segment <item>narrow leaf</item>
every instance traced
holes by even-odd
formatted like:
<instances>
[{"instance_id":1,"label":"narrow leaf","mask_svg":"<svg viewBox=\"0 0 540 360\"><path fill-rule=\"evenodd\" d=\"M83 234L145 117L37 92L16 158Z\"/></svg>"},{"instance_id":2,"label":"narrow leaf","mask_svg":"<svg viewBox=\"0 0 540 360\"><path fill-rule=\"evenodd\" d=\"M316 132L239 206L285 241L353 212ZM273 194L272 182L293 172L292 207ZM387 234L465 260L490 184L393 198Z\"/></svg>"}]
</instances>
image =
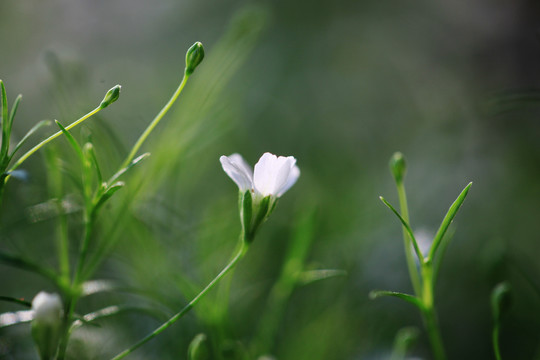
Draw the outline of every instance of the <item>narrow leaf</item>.
<instances>
[{"instance_id":1,"label":"narrow leaf","mask_svg":"<svg viewBox=\"0 0 540 360\"><path fill-rule=\"evenodd\" d=\"M127 166L119 170L112 176L108 182L108 184L110 184L114 182L121 176L130 169L134 166L136 165L149 156L150 156L150 153L144 153L130 162Z\"/></svg>"},{"instance_id":2,"label":"narrow leaf","mask_svg":"<svg viewBox=\"0 0 540 360\"><path fill-rule=\"evenodd\" d=\"M97 158L94 147L92 146L85 146L85 150L87 151L87 158L94 166L96 170L97 180L98 178L98 182L100 185L103 181L102 175ZM86 144L90 144L92 143L88 143Z\"/></svg>"},{"instance_id":3,"label":"narrow leaf","mask_svg":"<svg viewBox=\"0 0 540 360\"><path fill-rule=\"evenodd\" d=\"M96 200L94 205L93 212L94 215L97 214L98 209L118 190L125 186L125 183L119 181L108 187L106 191Z\"/></svg>"},{"instance_id":4,"label":"narrow leaf","mask_svg":"<svg viewBox=\"0 0 540 360\"><path fill-rule=\"evenodd\" d=\"M369 293L369 298L373 300L378 298L380 297L387 296L396 297L406 301L414 305L420 309L422 312L424 309L424 307L420 299L415 296L398 292L381 290L374 290Z\"/></svg>"},{"instance_id":5,"label":"narrow leaf","mask_svg":"<svg viewBox=\"0 0 540 360\"><path fill-rule=\"evenodd\" d=\"M13 121L17 111L19 104L22 99L22 95L20 93L15 100L12 107L8 120L9 124L9 132L11 132L12 126Z\"/></svg>"},{"instance_id":6,"label":"narrow leaf","mask_svg":"<svg viewBox=\"0 0 540 360\"><path fill-rule=\"evenodd\" d=\"M380 195L380 200L397 216L403 225L406 230L407 233L412 241L416 255L422 264L424 260L424 257L414 236L413 232L408 223L397 211L396 209L381 196Z\"/></svg>"},{"instance_id":7,"label":"narrow leaf","mask_svg":"<svg viewBox=\"0 0 540 360\"><path fill-rule=\"evenodd\" d=\"M432 259L436 253L443 238L448 228L464 201L472 184L472 181L463 190L455 201L450 207L439 228L434 238L432 246L429 253L429 258Z\"/></svg>"},{"instance_id":8,"label":"narrow leaf","mask_svg":"<svg viewBox=\"0 0 540 360\"><path fill-rule=\"evenodd\" d=\"M7 296L0 296L0 301L9 302L15 303L21 305L28 307L32 307L31 302L26 301L23 299L16 298Z\"/></svg>"},{"instance_id":9,"label":"narrow leaf","mask_svg":"<svg viewBox=\"0 0 540 360\"><path fill-rule=\"evenodd\" d=\"M8 107L7 96L4 84L0 79L0 99L1 115L2 137L2 141L0 155L0 159L4 160L7 155L9 146L9 114Z\"/></svg>"},{"instance_id":10,"label":"narrow leaf","mask_svg":"<svg viewBox=\"0 0 540 360\"><path fill-rule=\"evenodd\" d=\"M86 160L82 150L80 146L76 140L70 133L67 129L62 126L58 120L55 120L55 122L59 127L62 132L66 137L68 141L74 150L77 154L81 161L81 165L85 166L83 165Z\"/></svg>"}]
</instances>

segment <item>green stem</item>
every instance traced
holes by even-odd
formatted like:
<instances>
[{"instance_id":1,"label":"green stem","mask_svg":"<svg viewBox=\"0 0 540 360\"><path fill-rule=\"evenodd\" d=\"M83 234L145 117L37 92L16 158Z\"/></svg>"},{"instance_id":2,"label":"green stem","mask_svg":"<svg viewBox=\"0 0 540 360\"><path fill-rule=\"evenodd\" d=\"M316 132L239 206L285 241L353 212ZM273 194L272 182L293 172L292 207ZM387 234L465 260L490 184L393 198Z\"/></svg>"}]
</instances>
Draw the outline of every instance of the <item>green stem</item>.
<instances>
[{"instance_id":1,"label":"green stem","mask_svg":"<svg viewBox=\"0 0 540 360\"><path fill-rule=\"evenodd\" d=\"M83 267L84 269L85 261L87 256L89 243L90 243L91 233L93 225L93 220L91 215L90 218L85 220L85 234L81 246L79 254L78 262L72 285L76 288L80 285L82 273Z\"/></svg>"},{"instance_id":2,"label":"green stem","mask_svg":"<svg viewBox=\"0 0 540 360\"><path fill-rule=\"evenodd\" d=\"M67 310L65 316L64 333L60 342L57 359L62 360L64 359L71 332L70 330L76 305L79 298L80 290L79 288L83 269L88 250L88 246L90 241L93 222L93 218L85 213L85 224L83 241L82 242L77 265L71 287L71 292L68 296L67 305Z\"/></svg>"},{"instance_id":3,"label":"green stem","mask_svg":"<svg viewBox=\"0 0 540 360\"><path fill-rule=\"evenodd\" d=\"M169 110L177 99L184 87L187 82L189 75L185 74L179 86L168 102L161 110L156 116L146 129L141 135L131 150L131 151L123 163L120 169L126 168L135 157L140 148L147 138L163 117Z\"/></svg>"},{"instance_id":4,"label":"green stem","mask_svg":"<svg viewBox=\"0 0 540 360\"><path fill-rule=\"evenodd\" d=\"M412 247L412 240L407 233L407 229L403 225L403 235L406 258L409 273L411 281L414 291L417 296L421 295L420 279L414 258ZM409 216L407 198L405 188L402 180L396 183L399 199L401 214L402 218L409 224Z\"/></svg>"},{"instance_id":5,"label":"green stem","mask_svg":"<svg viewBox=\"0 0 540 360\"><path fill-rule=\"evenodd\" d=\"M493 347L495 355L496 360L502 360L502 358L500 352L499 339L499 335L500 329L499 324L496 324L493 330L492 335Z\"/></svg>"},{"instance_id":6,"label":"green stem","mask_svg":"<svg viewBox=\"0 0 540 360\"><path fill-rule=\"evenodd\" d=\"M424 313L424 319L428 333L434 356L436 360L446 360L443 343L439 330L435 312L435 310L432 306L432 308L426 309Z\"/></svg>"},{"instance_id":7,"label":"green stem","mask_svg":"<svg viewBox=\"0 0 540 360\"><path fill-rule=\"evenodd\" d=\"M42 141L27 152L19 158L15 164L7 171L10 172L16 169L28 158L45 145L56 138L62 134L62 131L59 131ZM71 124L64 128L67 130L69 130L74 127L81 123L85 120L99 112L101 109L101 107L98 107L93 110ZM9 176L3 181L8 181Z\"/></svg>"},{"instance_id":8,"label":"green stem","mask_svg":"<svg viewBox=\"0 0 540 360\"><path fill-rule=\"evenodd\" d=\"M227 273L234 268L237 263L240 261L247 251L248 247L247 242L242 240L242 243L238 252L232 259L214 279L194 298L183 308L176 314L144 338L129 348L116 355L112 360L118 360L125 357L143 345L168 328L181 318L199 302L199 300L205 296L207 292L211 290Z\"/></svg>"},{"instance_id":9,"label":"green stem","mask_svg":"<svg viewBox=\"0 0 540 360\"><path fill-rule=\"evenodd\" d=\"M422 277L423 281L422 296L422 300L424 307L423 314L424 320L432 348L435 360L445 360L446 358L438 324L434 304L434 285L432 280L433 276L433 272L432 263L428 261L422 264Z\"/></svg>"}]
</instances>

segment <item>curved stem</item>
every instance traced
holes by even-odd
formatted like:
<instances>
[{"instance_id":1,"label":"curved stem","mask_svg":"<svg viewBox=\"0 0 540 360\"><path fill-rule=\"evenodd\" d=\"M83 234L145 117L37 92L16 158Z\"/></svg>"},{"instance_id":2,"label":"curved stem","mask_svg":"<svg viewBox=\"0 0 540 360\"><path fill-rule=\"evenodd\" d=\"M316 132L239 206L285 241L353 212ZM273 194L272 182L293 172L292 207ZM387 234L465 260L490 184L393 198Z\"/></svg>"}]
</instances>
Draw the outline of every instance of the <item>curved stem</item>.
<instances>
[{"instance_id":1,"label":"curved stem","mask_svg":"<svg viewBox=\"0 0 540 360\"><path fill-rule=\"evenodd\" d=\"M200 299L204 297L230 270L232 270L245 254L248 248L247 242L242 240L242 243L236 255L231 260L215 278L194 298L183 308L176 314L144 338L129 348L112 358L112 360L118 360L125 357L143 345L168 328L181 318L198 303Z\"/></svg>"},{"instance_id":2,"label":"curved stem","mask_svg":"<svg viewBox=\"0 0 540 360\"><path fill-rule=\"evenodd\" d=\"M141 135L131 150L131 151L123 163L120 169L127 167L134 158L142 145L149 135L172 106L182 91L189 77L190 76L185 74L179 86L168 102L161 110L156 116L146 129Z\"/></svg>"},{"instance_id":3,"label":"curved stem","mask_svg":"<svg viewBox=\"0 0 540 360\"><path fill-rule=\"evenodd\" d=\"M18 168L23 162L37 151L42 147L62 134L62 131L59 131L42 141L27 152L19 158L15 164L7 171L10 172ZM71 124L64 129L69 130L100 111L102 107L98 107L93 110ZM5 180L6 182L9 178L9 175Z\"/></svg>"}]
</instances>

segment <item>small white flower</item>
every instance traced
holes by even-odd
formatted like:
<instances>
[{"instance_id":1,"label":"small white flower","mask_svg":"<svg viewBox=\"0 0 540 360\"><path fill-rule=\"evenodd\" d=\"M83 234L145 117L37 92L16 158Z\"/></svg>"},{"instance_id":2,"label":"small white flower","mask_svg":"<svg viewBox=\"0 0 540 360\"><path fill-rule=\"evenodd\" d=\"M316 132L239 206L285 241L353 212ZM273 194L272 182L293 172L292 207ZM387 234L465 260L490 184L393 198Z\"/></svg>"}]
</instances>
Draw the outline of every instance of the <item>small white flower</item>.
<instances>
[{"instance_id":1,"label":"small white flower","mask_svg":"<svg viewBox=\"0 0 540 360\"><path fill-rule=\"evenodd\" d=\"M292 156L277 156L267 152L263 154L255 166L253 171L244 159L238 154L233 154L229 156L221 156L220 161L224 170L237 185L242 192L249 190L253 191L257 197L281 197L288 189L294 185L300 175L300 171L296 164L296 159Z\"/></svg>"},{"instance_id":2,"label":"small white flower","mask_svg":"<svg viewBox=\"0 0 540 360\"><path fill-rule=\"evenodd\" d=\"M60 322L63 315L63 308L61 299L59 295L55 293L48 293L44 291L40 291L34 298L32 302L32 309L34 313L34 321L37 323L49 325L54 325Z\"/></svg>"}]
</instances>

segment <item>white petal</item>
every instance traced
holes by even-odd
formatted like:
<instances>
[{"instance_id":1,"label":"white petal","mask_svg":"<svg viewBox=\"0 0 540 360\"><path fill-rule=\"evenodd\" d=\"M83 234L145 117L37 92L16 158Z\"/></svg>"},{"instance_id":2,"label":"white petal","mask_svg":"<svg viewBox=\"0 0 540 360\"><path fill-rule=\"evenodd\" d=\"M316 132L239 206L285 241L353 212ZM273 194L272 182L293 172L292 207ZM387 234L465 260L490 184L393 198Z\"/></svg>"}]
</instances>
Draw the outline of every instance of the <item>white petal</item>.
<instances>
[{"instance_id":1,"label":"white petal","mask_svg":"<svg viewBox=\"0 0 540 360\"><path fill-rule=\"evenodd\" d=\"M248 164L240 154L236 153L234 153L228 157L231 162L232 162L246 174L247 174L250 180L250 182L252 182L253 176L253 171L252 167Z\"/></svg>"},{"instance_id":2,"label":"white petal","mask_svg":"<svg viewBox=\"0 0 540 360\"><path fill-rule=\"evenodd\" d=\"M255 166L254 177L253 183L256 191L264 196L272 195L277 196L282 193L284 193L280 190L286 186L290 173L291 169L295 166L296 160L293 156L288 157L278 156L268 153L263 154L263 155Z\"/></svg>"},{"instance_id":3,"label":"white petal","mask_svg":"<svg viewBox=\"0 0 540 360\"><path fill-rule=\"evenodd\" d=\"M229 157L225 156L221 156L220 159L223 169L227 174L238 186L241 191L245 191L252 188L253 184L253 177L252 170L242 157L238 154L234 154Z\"/></svg>"},{"instance_id":4,"label":"white petal","mask_svg":"<svg viewBox=\"0 0 540 360\"><path fill-rule=\"evenodd\" d=\"M276 196L280 197L289 189L295 184L298 179L300 175L300 170L295 164L291 169L287 180L284 186L283 185Z\"/></svg>"}]
</instances>

